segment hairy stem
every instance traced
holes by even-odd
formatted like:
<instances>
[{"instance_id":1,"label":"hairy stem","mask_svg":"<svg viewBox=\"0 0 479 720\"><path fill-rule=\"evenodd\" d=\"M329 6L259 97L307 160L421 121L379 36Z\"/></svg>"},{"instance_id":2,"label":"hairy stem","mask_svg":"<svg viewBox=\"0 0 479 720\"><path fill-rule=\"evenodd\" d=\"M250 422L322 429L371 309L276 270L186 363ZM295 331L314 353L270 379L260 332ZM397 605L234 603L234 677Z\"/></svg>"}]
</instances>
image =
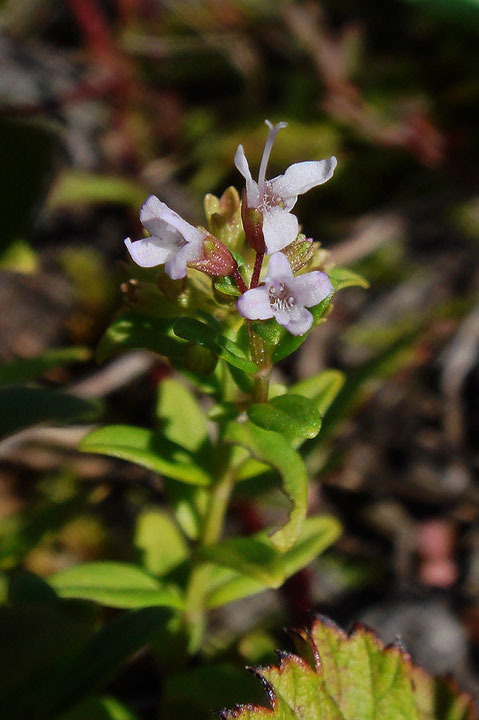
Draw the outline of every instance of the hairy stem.
<instances>
[{"instance_id":1,"label":"hairy stem","mask_svg":"<svg viewBox=\"0 0 479 720\"><path fill-rule=\"evenodd\" d=\"M260 275L264 257L264 253L256 253L255 262L250 287L255 289L259 283Z\"/></svg>"},{"instance_id":2,"label":"hairy stem","mask_svg":"<svg viewBox=\"0 0 479 720\"><path fill-rule=\"evenodd\" d=\"M235 268L232 275L235 282L241 293L245 293L248 289L240 273L238 268Z\"/></svg>"},{"instance_id":3,"label":"hairy stem","mask_svg":"<svg viewBox=\"0 0 479 720\"><path fill-rule=\"evenodd\" d=\"M264 340L253 330L251 321L247 321L247 325L251 355L253 361L258 367L258 371L255 377L252 398L253 402L266 402L268 398L270 377L271 375L271 366Z\"/></svg>"}]
</instances>

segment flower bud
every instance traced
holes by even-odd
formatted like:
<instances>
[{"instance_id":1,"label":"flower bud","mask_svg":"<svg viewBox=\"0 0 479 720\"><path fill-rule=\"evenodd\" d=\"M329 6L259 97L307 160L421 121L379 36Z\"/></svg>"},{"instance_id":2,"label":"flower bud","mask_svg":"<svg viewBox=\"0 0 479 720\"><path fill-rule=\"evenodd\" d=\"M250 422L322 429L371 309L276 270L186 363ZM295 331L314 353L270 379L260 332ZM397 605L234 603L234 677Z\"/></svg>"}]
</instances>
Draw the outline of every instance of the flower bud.
<instances>
[{"instance_id":1,"label":"flower bud","mask_svg":"<svg viewBox=\"0 0 479 720\"><path fill-rule=\"evenodd\" d=\"M237 190L233 187L228 187L219 198L211 194L206 195L204 201L204 206L210 232L230 248L234 250L238 248L242 243L244 239L244 234L241 219L241 202Z\"/></svg>"},{"instance_id":2,"label":"flower bud","mask_svg":"<svg viewBox=\"0 0 479 720\"><path fill-rule=\"evenodd\" d=\"M313 242L312 238L306 238L304 234L300 234L296 240L281 251L286 256L293 272L294 273L306 266L313 256L314 252Z\"/></svg>"},{"instance_id":3,"label":"flower bud","mask_svg":"<svg viewBox=\"0 0 479 720\"><path fill-rule=\"evenodd\" d=\"M189 263L189 265L209 275L216 277L222 277L231 275L237 267L237 263L229 249L213 235L207 233L204 238L202 249L202 256L199 260Z\"/></svg>"},{"instance_id":4,"label":"flower bud","mask_svg":"<svg viewBox=\"0 0 479 720\"><path fill-rule=\"evenodd\" d=\"M265 244L263 232L263 213L257 208L247 206L247 202L246 191L244 190L242 194L242 199L241 214L246 240L252 249L261 254L265 254Z\"/></svg>"}]
</instances>

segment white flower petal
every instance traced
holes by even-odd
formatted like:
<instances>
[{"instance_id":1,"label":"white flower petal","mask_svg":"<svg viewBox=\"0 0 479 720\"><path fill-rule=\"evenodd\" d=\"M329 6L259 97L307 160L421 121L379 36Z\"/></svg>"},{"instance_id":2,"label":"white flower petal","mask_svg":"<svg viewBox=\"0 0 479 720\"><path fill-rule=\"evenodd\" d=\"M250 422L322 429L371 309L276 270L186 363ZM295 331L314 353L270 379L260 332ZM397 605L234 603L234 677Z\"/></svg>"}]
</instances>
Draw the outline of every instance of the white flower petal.
<instances>
[{"instance_id":1,"label":"white flower petal","mask_svg":"<svg viewBox=\"0 0 479 720\"><path fill-rule=\"evenodd\" d=\"M298 336L303 335L311 328L313 320L313 316L307 309L303 308L300 312L288 317L287 322L284 322L284 318L279 319L276 315L277 321L287 329L292 334Z\"/></svg>"},{"instance_id":2,"label":"white flower petal","mask_svg":"<svg viewBox=\"0 0 479 720\"><path fill-rule=\"evenodd\" d=\"M161 219L177 230L185 240L189 243L199 244L203 242L204 234L203 232L186 221L174 211L167 206L166 204L162 203L163 207L162 210Z\"/></svg>"},{"instance_id":3,"label":"white flower petal","mask_svg":"<svg viewBox=\"0 0 479 720\"><path fill-rule=\"evenodd\" d=\"M286 279L293 278L293 273L287 257L282 252L276 252L270 257L267 272L266 283L270 282L275 279Z\"/></svg>"},{"instance_id":4,"label":"white flower petal","mask_svg":"<svg viewBox=\"0 0 479 720\"><path fill-rule=\"evenodd\" d=\"M135 263L142 267L152 267L163 264L167 261L177 252L178 248L176 243L162 238L154 237L149 237L132 242L130 238L126 238L124 242L131 256Z\"/></svg>"},{"instance_id":5,"label":"white flower petal","mask_svg":"<svg viewBox=\"0 0 479 720\"><path fill-rule=\"evenodd\" d=\"M276 206L264 211L263 218L263 234L267 253L270 254L279 251L292 243L297 237L299 230L299 226L297 218L286 210Z\"/></svg>"},{"instance_id":6,"label":"white flower petal","mask_svg":"<svg viewBox=\"0 0 479 720\"><path fill-rule=\"evenodd\" d=\"M313 271L295 277L291 284L292 290L298 302L302 305L307 307L311 307L318 304L327 297L333 293L333 287L326 273L319 271Z\"/></svg>"},{"instance_id":7,"label":"white flower petal","mask_svg":"<svg viewBox=\"0 0 479 720\"><path fill-rule=\"evenodd\" d=\"M238 299L237 304L238 310L243 317L250 319L255 319L259 320L273 318L273 312L270 305L268 292L266 287L262 286L247 291Z\"/></svg>"},{"instance_id":8,"label":"white flower petal","mask_svg":"<svg viewBox=\"0 0 479 720\"><path fill-rule=\"evenodd\" d=\"M247 159L242 145L240 144L236 151L234 159L235 166L244 178L246 182L246 190L248 207L256 207L259 203L259 191L257 183L253 180Z\"/></svg>"},{"instance_id":9,"label":"white flower petal","mask_svg":"<svg viewBox=\"0 0 479 720\"><path fill-rule=\"evenodd\" d=\"M284 175L279 176L269 181L273 189L274 193L283 199L294 198L306 192L312 188L322 184L329 180L333 174L337 164L337 160L333 155L331 158L319 161L311 161L296 163L292 165L285 171Z\"/></svg>"},{"instance_id":10,"label":"white flower petal","mask_svg":"<svg viewBox=\"0 0 479 720\"><path fill-rule=\"evenodd\" d=\"M180 279L185 277L187 273L188 252L190 245L186 245L178 251L165 265L165 271L170 278L174 280Z\"/></svg>"}]
</instances>

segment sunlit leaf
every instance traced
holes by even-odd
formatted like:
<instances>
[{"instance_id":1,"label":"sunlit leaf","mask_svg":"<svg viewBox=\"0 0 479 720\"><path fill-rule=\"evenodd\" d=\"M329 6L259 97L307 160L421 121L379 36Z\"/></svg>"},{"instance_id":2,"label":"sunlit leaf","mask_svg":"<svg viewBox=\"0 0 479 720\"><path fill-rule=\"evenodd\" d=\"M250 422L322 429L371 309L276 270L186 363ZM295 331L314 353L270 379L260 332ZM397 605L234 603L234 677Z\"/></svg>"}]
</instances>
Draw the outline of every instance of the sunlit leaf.
<instances>
[{"instance_id":1,"label":"sunlit leaf","mask_svg":"<svg viewBox=\"0 0 479 720\"><path fill-rule=\"evenodd\" d=\"M370 286L367 280L357 273L346 268L340 267L334 267L329 269L327 273L335 292L348 287L361 287L366 289Z\"/></svg>"},{"instance_id":2,"label":"sunlit leaf","mask_svg":"<svg viewBox=\"0 0 479 720\"><path fill-rule=\"evenodd\" d=\"M195 397L185 385L172 378L166 378L159 383L158 390L158 396L156 414L161 424L161 432L167 439L180 445L191 452L197 452L208 439L208 430L205 416L201 410Z\"/></svg>"},{"instance_id":3,"label":"sunlit leaf","mask_svg":"<svg viewBox=\"0 0 479 720\"><path fill-rule=\"evenodd\" d=\"M244 447L258 460L266 463L274 468L281 476L283 491L289 499L292 505L289 518L286 524L272 535L270 539L274 547L283 552L289 549L298 539L305 519L307 499L307 477L305 467L300 455L292 448L288 440L278 433L261 429L250 422L241 424L231 422L227 424L224 437L225 441Z\"/></svg>"},{"instance_id":4,"label":"sunlit leaf","mask_svg":"<svg viewBox=\"0 0 479 720\"><path fill-rule=\"evenodd\" d=\"M234 545L234 540L226 541L226 553L222 548L225 543L206 550L205 556L211 561L229 568L231 573L213 573L207 602L210 607L216 607L262 591L267 587L278 587L289 577L307 565L336 540L340 533L341 527L335 518L328 516L316 516L306 519L301 535L295 546L284 553L276 552L270 553L271 547L267 533L263 531L250 538L241 538L245 541L251 541L245 563L241 554L242 548ZM255 555L255 550L259 545L268 549ZM235 560L235 550L238 556ZM214 552L219 548L219 552Z\"/></svg>"},{"instance_id":5,"label":"sunlit leaf","mask_svg":"<svg viewBox=\"0 0 479 720\"><path fill-rule=\"evenodd\" d=\"M60 597L91 600L110 607L123 608L136 608L157 606L181 609L183 605L183 600L177 588L170 585L165 585L139 567L131 564L116 562L101 561L74 566L49 577L48 581Z\"/></svg>"},{"instance_id":6,"label":"sunlit leaf","mask_svg":"<svg viewBox=\"0 0 479 720\"><path fill-rule=\"evenodd\" d=\"M252 404L247 410L250 420L260 427L283 434L295 444L301 440L314 438L319 432L321 425L321 417L313 402L298 394L284 394L276 397L265 403Z\"/></svg>"},{"instance_id":7,"label":"sunlit leaf","mask_svg":"<svg viewBox=\"0 0 479 720\"><path fill-rule=\"evenodd\" d=\"M306 658L293 654L283 654L279 665L256 668L256 674L267 683L272 708L255 705L243 705L221 713L224 720L264 720L268 719L309 720L314 717L330 720L355 720L374 717L384 720L472 720L478 717L471 697L458 691L454 684L428 676L425 671L414 666L408 654L399 646L385 647L375 634L363 627L358 626L348 635L326 618L314 621L311 631L302 633L303 640L297 643Z\"/></svg>"},{"instance_id":8,"label":"sunlit leaf","mask_svg":"<svg viewBox=\"0 0 479 720\"><path fill-rule=\"evenodd\" d=\"M188 549L186 543L177 526L163 508L144 510L138 517L135 532L134 542L135 546L141 554L142 563L149 572L155 575L161 576L183 561L188 555Z\"/></svg>"},{"instance_id":9,"label":"sunlit leaf","mask_svg":"<svg viewBox=\"0 0 479 720\"><path fill-rule=\"evenodd\" d=\"M345 374L338 370L328 369L304 380L298 382L290 388L290 392L304 396L313 401L320 415L324 415L332 403L343 386L345 381Z\"/></svg>"},{"instance_id":10,"label":"sunlit leaf","mask_svg":"<svg viewBox=\"0 0 479 720\"><path fill-rule=\"evenodd\" d=\"M120 458L137 464L171 478L198 485L208 485L212 481L201 467L194 463L190 455L179 446L169 441L150 430L134 426L120 425L112 425L96 429L87 435L80 443L79 449L85 452L95 453Z\"/></svg>"}]
</instances>

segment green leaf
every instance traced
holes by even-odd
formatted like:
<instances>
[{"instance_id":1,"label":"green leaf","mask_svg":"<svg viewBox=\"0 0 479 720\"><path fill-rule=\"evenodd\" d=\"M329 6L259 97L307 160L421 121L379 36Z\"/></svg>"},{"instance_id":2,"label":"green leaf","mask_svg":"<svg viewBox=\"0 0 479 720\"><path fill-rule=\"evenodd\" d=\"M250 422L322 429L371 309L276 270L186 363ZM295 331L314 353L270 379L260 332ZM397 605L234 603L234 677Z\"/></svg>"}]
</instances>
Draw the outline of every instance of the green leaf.
<instances>
[{"instance_id":1,"label":"green leaf","mask_svg":"<svg viewBox=\"0 0 479 720\"><path fill-rule=\"evenodd\" d=\"M82 698L96 691L124 668L129 659L158 634L170 616L169 611L158 607L150 607L125 613L108 623L87 642L79 651L58 663L55 669L29 690L27 701L22 703L20 712L15 716L15 720L27 718L31 720L50 720L60 712L64 712L79 702Z\"/></svg>"},{"instance_id":2,"label":"green leaf","mask_svg":"<svg viewBox=\"0 0 479 720\"><path fill-rule=\"evenodd\" d=\"M368 281L360 275L346 268L338 267L334 267L328 271L327 274L333 286L335 292L345 288L354 286L366 289L369 287Z\"/></svg>"},{"instance_id":3,"label":"green leaf","mask_svg":"<svg viewBox=\"0 0 479 720\"><path fill-rule=\"evenodd\" d=\"M2 160L0 172L2 176L2 191L0 195L0 216L2 220L2 229L0 241L0 250L2 251L18 238L22 239L28 236L32 225L42 206L54 173L61 149L60 134L49 124L8 118L4 116L0 121L0 134L2 138Z\"/></svg>"},{"instance_id":4,"label":"green leaf","mask_svg":"<svg viewBox=\"0 0 479 720\"><path fill-rule=\"evenodd\" d=\"M183 384L172 378L166 378L159 383L158 390L158 396L156 414L161 423L161 432L169 440L178 444L193 453L198 452L204 443L209 443L207 423L195 397Z\"/></svg>"},{"instance_id":5,"label":"green leaf","mask_svg":"<svg viewBox=\"0 0 479 720\"><path fill-rule=\"evenodd\" d=\"M188 549L186 543L177 526L165 511L158 508L143 511L137 519L134 541L135 546L141 554L142 563L149 572L159 576L164 575L188 557Z\"/></svg>"},{"instance_id":6,"label":"green leaf","mask_svg":"<svg viewBox=\"0 0 479 720\"><path fill-rule=\"evenodd\" d=\"M22 601L19 605L12 604L0 607L0 672L1 676L0 693L0 717L10 720L21 720L32 717L28 711L30 707L35 708L35 697L31 690L37 678L42 678L67 656L78 651L93 633L95 619L90 608L73 607L59 600L51 602L34 602L33 597L31 602ZM30 706L25 712L17 711L17 703L29 702Z\"/></svg>"},{"instance_id":7,"label":"green leaf","mask_svg":"<svg viewBox=\"0 0 479 720\"><path fill-rule=\"evenodd\" d=\"M266 403L253 404L247 409L248 416L253 423L266 430L270 430L284 434L293 444L300 443L303 439L314 438L319 432L321 425L321 417L313 402L298 394L289 394L276 397Z\"/></svg>"},{"instance_id":8,"label":"green leaf","mask_svg":"<svg viewBox=\"0 0 479 720\"><path fill-rule=\"evenodd\" d=\"M136 182L119 176L94 174L72 170L66 170L60 176L53 188L48 200L49 206L54 209L97 203L114 203L128 205L136 212L145 199L147 191Z\"/></svg>"},{"instance_id":9,"label":"green leaf","mask_svg":"<svg viewBox=\"0 0 479 720\"><path fill-rule=\"evenodd\" d=\"M80 443L79 449L85 452L101 454L119 458L132 462L171 478L196 485L210 485L211 479L204 470L198 466L187 452L177 445L157 436L153 431L135 426L119 425L112 425L97 429L88 434Z\"/></svg>"},{"instance_id":10,"label":"green leaf","mask_svg":"<svg viewBox=\"0 0 479 720\"><path fill-rule=\"evenodd\" d=\"M173 334L172 329L174 318L161 319L144 316L133 312L129 312L117 317L108 328L101 339L96 352L96 359L100 363L117 353L133 349L145 349L167 357L180 358L184 351L185 343L180 340Z\"/></svg>"},{"instance_id":11,"label":"green leaf","mask_svg":"<svg viewBox=\"0 0 479 720\"><path fill-rule=\"evenodd\" d=\"M452 682L432 679L424 670L414 666L408 653L399 646L385 647L375 634L359 625L348 635L324 617L315 621L310 631L301 633L302 639L297 641L303 655L287 654L282 656L279 667L271 666L256 668L255 672L267 685L272 709L248 704L221 713L224 720L309 720L314 717L330 720L355 720L366 718L379 718L386 720L472 720L478 716L471 695L461 694Z\"/></svg>"},{"instance_id":12,"label":"green leaf","mask_svg":"<svg viewBox=\"0 0 479 720\"><path fill-rule=\"evenodd\" d=\"M271 536L271 543L279 550L284 552L294 545L300 535L306 514L307 494L307 476L305 467L300 455L293 449L287 439L278 433L261 429L250 422L241 424L231 422L225 427L224 441L244 447L258 460L266 463L278 471L282 480L283 491L289 499L292 505L289 518L286 524Z\"/></svg>"},{"instance_id":13,"label":"green leaf","mask_svg":"<svg viewBox=\"0 0 479 720\"><path fill-rule=\"evenodd\" d=\"M269 320L252 322L252 329L265 340L269 345L277 345L282 338L285 337L287 331L273 318Z\"/></svg>"},{"instance_id":14,"label":"green leaf","mask_svg":"<svg viewBox=\"0 0 479 720\"><path fill-rule=\"evenodd\" d=\"M71 348L52 349L47 351L43 354L28 358L18 358L0 367L0 384L15 383L26 382L42 375L49 370L54 368L73 363L82 362L87 361L91 356L91 351L85 347L69 347Z\"/></svg>"},{"instance_id":15,"label":"green leaf","mask_svg":"<svg viewBox=\"0 0 479 720\"><path fill-rule=\"evenodd\" d=\"M313 401L321 416L324 415L333 402L343 386L345 381L345 374L339 370L330 369L321 372L307 379L298 382L290 388L290 392L304 396Z\"/></svg>"},{"instance_id":16,"label":"green leaf","mask_svg":"<svg viewBox=\"0 0 479 720\"><path fill-rule=\"evenodd\" d=\"M13 434L29 427L44 423L62 424L77 421L90 421L97 418L102 408L101 404L97 401L78 397L47 388L13 385L0 388L0 438Z\"/></svg>"},{"instance_id":17,"label":"green leaf","mask_svg":"<svg viewBox=\"0 0 479 720\"><path fill-rule=\"evenodd\" d=\"M256 365L248 359L246 355L238 345L218 332L212 327L204 323L192 318L183 317L178 319L174 325L174 331L177 336L196 343L210 350L230 364L247 373L256 373L257 369Z\"/></svg>"},{"instance_id":18,"label":"green leaf","mask_svg":"<svg viewBox=\"0 0 479 720\"><path fill-rule=\"evenodd\" d=\"M219 292L225 295L232 297L237 298L241 296L241 292L236 284L232 278L228 276L221 278L214 282L214 288Z\"/></svg>"},{"instance_id":19,"label":"green leaf","mask_svg":"<svg viewBox=\"0 0 479 720\"><path fill-rule=\"evenodd\" d=\"M89 563L72 567L49 577L48 582L60 597L89 600L97 602L108 607L123 608L137 608L157 606L183 609L183 600L177 588L170 585L165 585L137 566L125 563L104 561Z\"/></svg>"},{"instance_id":20,"label":"green leaf","mask_svg":"<svg viewBox=\"0 0 479 720\"><path fill-rule=\"evenodd\" d=\"M273 363L278 362L288 356L300 347L306 339L314 327L320 323L323 316L330 306L332 295L317 305L308 309L313 316L313 322L310 330L302 336L296 336L291 334L285 330L274 351L272 355L272 359Z\"/></svg>"},{"instance_id":21,"label":"green leaf","mask_svg":"<svg viewBox=\"0 0 479 720\"><path fill-rule=\"evenodd\" d=\"M137 720L137 717L121 703L113 697L106 696L104 697L90 697L81 702L68 712L59 717L55 720Z\"/></svg>"},{"instance_id":22,"label":"green leaf","mask_svg":"<svg viewBox=\"0 0 479 720\"><path fill-rule=\"evenodd\" d=\"M210 561L231 569L232 573L217 573L213 575L207 601L209 607L213 608L262 591L267 587L278 588L289 577L307 565L335 541L341 532L341 526L335 518L328 516L317 516L306 519L300 538L294 547L284 553L275 551L271 552L271 546L265 530L250 538L240 538L240 540L251 541L246 555L247 563L242 562L241 552L244 548L239 546L235 548L233 539L206 550L205 555ZM254 550L260 546L270 548L254 555ZM238 550L238 558L234 558L234 550Z\"/></svg>"}]
</instances>

